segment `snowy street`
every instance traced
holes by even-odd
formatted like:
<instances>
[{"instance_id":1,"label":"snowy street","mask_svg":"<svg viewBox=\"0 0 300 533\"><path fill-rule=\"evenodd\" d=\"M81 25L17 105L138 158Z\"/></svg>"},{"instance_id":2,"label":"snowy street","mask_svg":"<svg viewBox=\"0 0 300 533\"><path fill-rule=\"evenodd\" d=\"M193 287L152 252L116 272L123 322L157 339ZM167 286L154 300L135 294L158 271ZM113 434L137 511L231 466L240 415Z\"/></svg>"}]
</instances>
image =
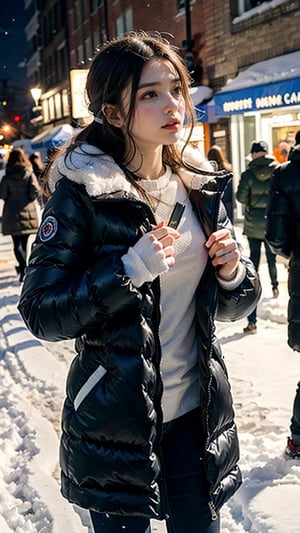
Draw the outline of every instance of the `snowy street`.
<instances>
[{"instance_id":1,"label":"snowy street","mask_svg":"<svg viewBox=\"0 0 300 533\"><path fill-rule=\"evenodd\" d=\"M16 308L20 289L14 270L14 260L10 238L0 235L0 526L1 533L61 533L67 529L69 533L91 533L87 511L72 507L59 493L58 449L60 425L60 413L64 396L64 386L68 366L73 357L72 342L42 343L27 331ZM241 466L245 483L222 511L222 533L300 533L300 462L285 459L283 453L289 429L293 398L300 373L300 355L290 349L286 342L287 333L286 316L287 297L286 284L286 264L279 259L278 266L280 280L278 300L273 299L265 263L261 265L260 271L263 287L263 295L258 308L258 331L256 335L243 335L246 320L228 324L218 323L218 331L232 386L241 447ZM152 531L162 533L165 529L163 524L152 523Z\"/></svg>"}]
</instances>

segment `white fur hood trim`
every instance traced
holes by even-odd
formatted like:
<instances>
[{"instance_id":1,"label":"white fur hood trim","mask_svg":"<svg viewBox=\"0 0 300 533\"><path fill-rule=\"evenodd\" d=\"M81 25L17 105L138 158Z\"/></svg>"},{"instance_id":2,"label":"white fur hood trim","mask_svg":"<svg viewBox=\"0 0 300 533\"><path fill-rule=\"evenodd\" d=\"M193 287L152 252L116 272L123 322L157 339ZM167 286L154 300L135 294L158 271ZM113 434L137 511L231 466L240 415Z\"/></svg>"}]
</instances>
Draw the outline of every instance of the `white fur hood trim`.
<instances>
[{"instance_id":1,"label":"white fur hood trim","mask_svg":"<svg viewBox=\"0 0 300 533\"><path fill-rule=\"evenodd\" d=\"M51 192L53 192L57 183L62 177L66 177L74 182L85 186L87 192L90 197L98 197L120 191L131 193L137 196L137 190L130 184L122 170L109 155L105 154L97 148L88 144L83 144L67 155L66 160L64 155L59 156L54 162L51 167L49 181L49 187ZM203 159L201 155L196 156L195 150L185 152L185 159L201 170L208 171L208 175L201 175L182 168L179 172L181 178L188 189L199 189L208 181L214 177L210 174L213 170L209 162Z\"/></svg>"},{"instance_id":2,"label":"white fur hood trim","mask_svg":"<svg viewBox=\"0 0 300 533\"><path fill-rule=\"evenodd\" d=\"M49 187L52 193L58 181L64 176L76 183L84 185L89 196L93 197L97 197L121 190L129 193L132 189L130 182L126 179L125 174L110 156L105 154L97 148L88 144L84 144L81 146L77 147L67 155L66 160L64 155L58 157L54 162L50 172Z\"/></svg>"}]
</instances>

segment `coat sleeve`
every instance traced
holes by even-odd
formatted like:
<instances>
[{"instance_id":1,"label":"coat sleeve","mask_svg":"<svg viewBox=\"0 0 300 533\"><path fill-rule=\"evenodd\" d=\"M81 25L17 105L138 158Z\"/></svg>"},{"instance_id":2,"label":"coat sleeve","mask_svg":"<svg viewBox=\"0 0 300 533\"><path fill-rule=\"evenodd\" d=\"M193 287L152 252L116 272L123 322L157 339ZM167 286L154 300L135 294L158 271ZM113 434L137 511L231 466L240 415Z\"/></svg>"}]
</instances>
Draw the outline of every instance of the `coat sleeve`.
<instances>
[{"instance_id":1,"label":"coat sleeve","mask_svg":"<svg viewBox=\"0 0 300 533\"><path fill-rule=\"evenodd\" d=\"M281 180L285 178L283 177L284 169L280 168L275 170L271 180L271 184L266 211L266 231L265 236L273 252L286 258L289 258L294 241L294 233L293 210L281 186Z\"/></svg>"},{"instance_id":2,"label":"coat sleeve","mask_svg":"<svg viewBox=\"0 0 300 533\"><path fill-rule=\"evenodd\" d=\"M248 177L247 172L242 173L238 186L236 193L236 197L239 202L246 205L249 203L250 194L249 181Z\"/></svg>"},{"instance_id":3,"label":"coat sleeve","mask_svg":"<svg viewBox=\"0 0 300 533\"><path fill-rule=\"evenodd\" d=\"M241 260L246 270L246 274L244 279L239 286L232 290L226 290L219 286L219 299L217 311L217 320L225 322L236 321L241 319L249 315L257 305L262 292L260 280L257 272L252 262L247 257L242 257Z\"/></svg>"},{"instance_id":4,"label":"coat sleeve","mask_svg":"<svg viewBox=\"0 0 300 533\"><path fill-rule=\"evenodd\" d=\"M240 260L245 270L245 277L235 289L229 290L222 288L218 283L218 295L217 320L222 321L235 321L248 316L257 305L262 292L259 276L252 262L249 258L242 256ZM224 218L224 210L221 208L219 212L218 229L225 227L230 230L235 239L235 233L234 228L226 215Z\"/></svg>"},{"instance_id":5,"label":"coat sleeve","mask_svg":"<svg viewBox=\"0 0 300 533\"><path fill-rule=\"evenodd\" d=\"M134 287L124 272L121 256L126 252L125 246L99 246L95 252L95 242L92 238L93 203L87 196L78 192L78 188L70 186L67 192L60 185L44 208L43 219L36 240L33 246L21 294L18 308L29 330L38 338L53 341L77 337L100 326L106 321L117 316L119 312L138 304L141 299L141 293Z\"/></svg>"}]
</instances>

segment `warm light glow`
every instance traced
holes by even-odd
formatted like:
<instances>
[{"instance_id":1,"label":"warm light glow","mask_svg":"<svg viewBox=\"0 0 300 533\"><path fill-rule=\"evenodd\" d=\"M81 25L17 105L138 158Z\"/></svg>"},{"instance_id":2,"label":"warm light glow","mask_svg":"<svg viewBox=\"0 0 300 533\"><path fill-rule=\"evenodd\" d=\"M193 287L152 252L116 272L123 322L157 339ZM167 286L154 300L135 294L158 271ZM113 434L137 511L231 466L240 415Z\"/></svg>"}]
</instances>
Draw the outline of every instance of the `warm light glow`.
<instances>
[{"instance_id":1,"label":"warm light glow","mask_svg":"<svg viewBox=\"0 0 300 533\"><path fill-rule=\"evenodd\" d=\"M38 103L42 93L41 88L37 87L32 87L30 91L33 99L35 103L36 106L38 106Z\"/></svg>"},{"instance_id":2,"label":"warm light glow","mask_svg":"<svg viewBox=\"0 0 300 533\"><path fill-rule=\"evenodd\" d=\"M9 133L11 129L10 125L6 124L4 125L3 125L2 129L5 133Z\"/></svg>"}]
</instances>

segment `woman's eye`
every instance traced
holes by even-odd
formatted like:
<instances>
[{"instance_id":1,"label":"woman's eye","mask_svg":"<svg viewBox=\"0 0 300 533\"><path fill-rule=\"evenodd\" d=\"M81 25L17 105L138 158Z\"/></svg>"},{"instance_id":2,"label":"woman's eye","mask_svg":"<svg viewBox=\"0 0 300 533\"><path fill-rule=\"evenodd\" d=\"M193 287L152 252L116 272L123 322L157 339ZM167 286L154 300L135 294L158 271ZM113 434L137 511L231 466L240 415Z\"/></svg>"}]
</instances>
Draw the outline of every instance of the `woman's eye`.
<instances>
[{"instance_id":1,"label":"woman's eye","mask_svg":"<svg viewBox=\"0 0 300 533\"><path fill-rule=\"evenodd\" d=\"M178 95L181 95L182 93L182 86L180 85L176 85L173 90L174 93Z\"/></svg>"},{"instance_id":2,"label":"woman's eye","mask_svg":"<svg viewBox=\"0 0 300 533\"><path fill-rule=\"evenodd\" d=\"M154 91L149 91L143 95L142 98L145 99L150 99L155 97L156 96L156 92Z\"/></svg>"}]
</instances>

